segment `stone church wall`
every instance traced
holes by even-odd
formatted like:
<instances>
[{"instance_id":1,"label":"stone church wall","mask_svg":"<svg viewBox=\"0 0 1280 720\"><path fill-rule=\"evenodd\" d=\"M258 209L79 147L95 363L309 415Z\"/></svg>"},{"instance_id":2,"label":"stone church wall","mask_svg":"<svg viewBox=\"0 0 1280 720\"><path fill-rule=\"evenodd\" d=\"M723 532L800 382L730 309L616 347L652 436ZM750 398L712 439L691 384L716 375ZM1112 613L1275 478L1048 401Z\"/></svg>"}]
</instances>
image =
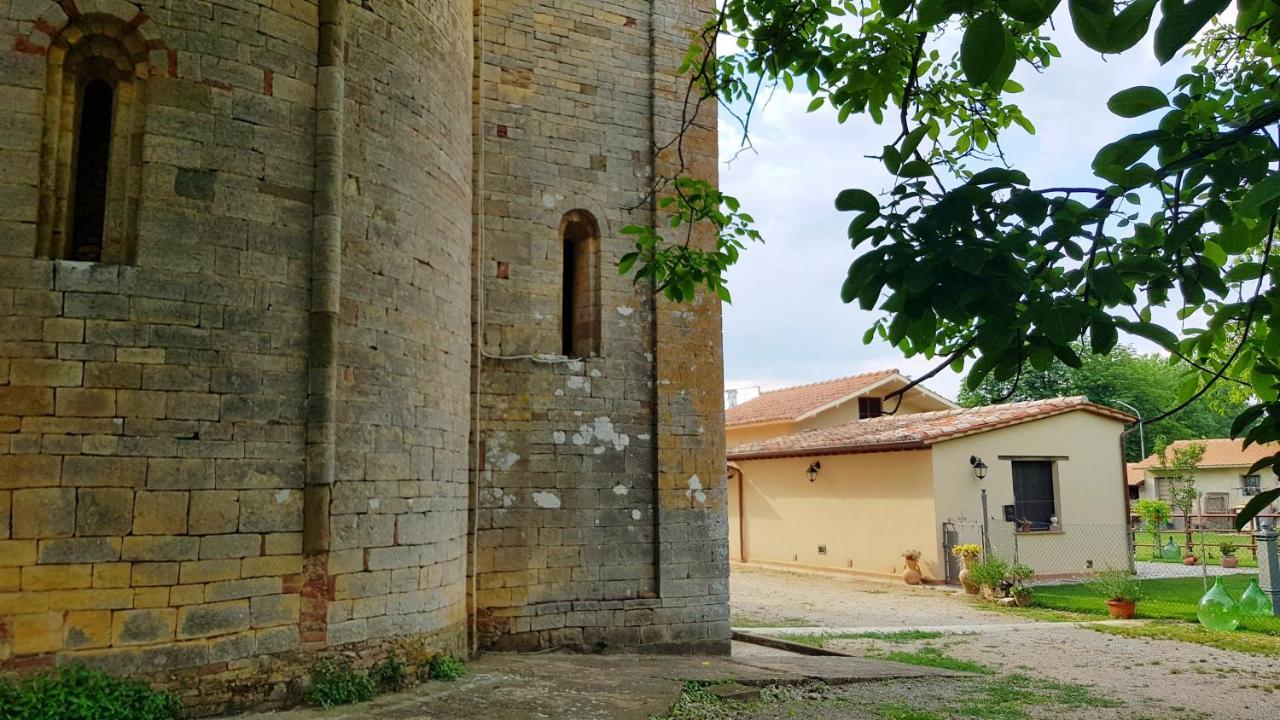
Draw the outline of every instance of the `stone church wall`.
<instances>
[{"instance_id":1,"label":"stone church wall","mask_svg":"<svg viewBox=\"0 0 1280 720\"><path fill-rule=\"evenodd\" d=\"M466 449L469 405L470 80L471 10L469 2L346 3L339 53L345 75L319 85L327 93L338 87L339 203L330 187L316 187L318 48L322 10L314 1L25 0L0 4L0 240L0 670L26 671L70 660L147 677L180 693L196 713L285 697L326 649L353 651L368 663L397 645L406 653L465 650ZM49 57L65 27L99 30L145 50L137 71L142 100L132 157L111 158L136 170L139 185L130 256L99 264L49 259L41 247L42 167ZM309 457L323 428L308 401L309 390L324 381L313 359L332 355L336 456L320 514L305 521L329 526L319 546L304 553L304 500L320 479ZM329 222L325 209L341 208L341 279L334 313L316 312L325 299L314 284L317 228Z\"/></svg>"},{"instance_id":2,"label":"stone church wall","mask_svg":"<svg viewBox=\"0 0 1280 720\"><path fill-rule=\"evenodd\" d=\"M488 0L477 35L483 55L477 95L480 141L477 151L477 183L484 197L476 227L483 323L475 329L484 353L479 369L479 454L477 590L482 646L510 649L571 648L589 649L722 650L728 646L727 565L718 301L702 297L694 307L655 301L652 285L638 286L614 269L620 257L634 248L622 227L655 222L650 196L655 171L669 172L669 157L653 158L654 144L668 143L680 126L686 81L674 74L694 31L708 18L709 3L643 1L531 3ZM563 224L585 210L599 227L599 352L591 357L548 359L562 354ZM688 145L692 171L715 177L715 130L694 129ZM708 102L701 120L714 129L714 106Z\"/></svg>"}]
</instances>

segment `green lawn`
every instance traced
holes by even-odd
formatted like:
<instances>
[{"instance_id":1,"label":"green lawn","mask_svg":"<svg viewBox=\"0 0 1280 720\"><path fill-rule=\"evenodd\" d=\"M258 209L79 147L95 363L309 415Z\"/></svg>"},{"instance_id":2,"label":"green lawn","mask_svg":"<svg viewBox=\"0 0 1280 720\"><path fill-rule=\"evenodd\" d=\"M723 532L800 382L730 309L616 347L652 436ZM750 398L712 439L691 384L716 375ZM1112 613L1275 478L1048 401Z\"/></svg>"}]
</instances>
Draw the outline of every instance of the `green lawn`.
<instances>
[{"instance_id":1,"label":"green lawn","mask_svg":"<svg viewBox=\"0 0 1280 720\"><path fill-rule=\"evenodd\" d=\"M1241 567L1256 567L1256 559L1251 549L1245 547L1252 542L1249 535L1224 532L1204 532L1202 545L1201 533L1194 531L1192 535L1193 542L1200 556L1212 565L1218 565L1220 556L1219 543L1229 540L1237 545L1236 555ZM1155 536L1147 531L1138 531L1134 536L1136 559L1140 561L1152 561L1155 553ZM1172 539L1175 545L1185 551L1186 537L1185 533L1180 531L1163 531L1159 539L1162 545Z\"/></svg>"},{"instance_id":2,"label":"green lawn","mask_svg":"<svg viewBox=\"0 0 1280 720\"><path fill-rule=\"evenodd\" d=\"M1202 578L1194 577L1142 581L1143 599L1137 604L1136 618L1180 620L1197 623L1197 604L1204 591ZM1088 583L1034 587L1035 604L1040 607L1105 617L1108 612L1103 598ZM1256 618L1243 621L1239 629L1280 636L1280 618ZM1224 586L1235 597L1239 597L1254 575L1230 575L1222 578Z\"/></svg>"}]
</instances>

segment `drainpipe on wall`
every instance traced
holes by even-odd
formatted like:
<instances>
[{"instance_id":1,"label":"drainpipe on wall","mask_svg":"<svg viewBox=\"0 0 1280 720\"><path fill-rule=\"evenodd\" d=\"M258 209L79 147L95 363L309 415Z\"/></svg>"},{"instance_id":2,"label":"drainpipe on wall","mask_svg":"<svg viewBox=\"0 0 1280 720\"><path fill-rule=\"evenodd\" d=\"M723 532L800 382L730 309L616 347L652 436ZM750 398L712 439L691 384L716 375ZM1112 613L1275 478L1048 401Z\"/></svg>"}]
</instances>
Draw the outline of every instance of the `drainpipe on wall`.
<instances>
[{"instance_id":1,"label":"drainpipe on wall","mask_svg":"<svg viewBox=\"0 0 1280 720\"><path fill-rule=\"evenodd\" d=\"M305 554L318 555L328 551L330 538L330 495L335 473L337 367L336 340L340 294L342 244L341 239L345 76L343 62L346 0L320 0L316 98L316 124L314 154L313 238L311 247L308 371L307 447L303 545Z\"/></svg>"},{"instance_id":2,"label":"drainpipe on wall","mask_svg":"<svg viewBox=\"0 0 1280 720\"><path fill-rule=\"evenodd\" d=\"M1126 439L1136 429L1141 428L1141 421L1132 427L1126 429L1119 435L1119 447L1120 475L1124 506L1123 526L1128 550L1128 560L1130 572L1136 572L1135 560L1136 554L1136 549L1133 535L1130 531L1131 505L1127 475L1126 450Z\"/></svg>"}]
</instances>

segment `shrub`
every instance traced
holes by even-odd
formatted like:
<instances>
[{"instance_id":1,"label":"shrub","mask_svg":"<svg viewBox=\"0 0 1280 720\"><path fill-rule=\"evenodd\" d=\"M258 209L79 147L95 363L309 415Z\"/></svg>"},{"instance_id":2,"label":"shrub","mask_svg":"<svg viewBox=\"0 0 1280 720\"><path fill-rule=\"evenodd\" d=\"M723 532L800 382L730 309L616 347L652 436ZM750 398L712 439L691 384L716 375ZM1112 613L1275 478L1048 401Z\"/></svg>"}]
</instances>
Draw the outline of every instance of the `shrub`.
<instances>
[{"instance_id":1,"label":"shrub","mask_svg":"<svg viewBox=\"0 0 1280 720\"><path fill-rule=\"evenodd\" d=\"M427 678L434 680L452 681L462 677L466 671L464 664L460 659L451 655L439 655L431 660L427 668Z\"/></svg>"},{"instance_id":2,"label":"shrub","mask_svg":"<svg viewBox=\"0 0 1280 720\"><path fill-rule=\"evenodd\" d=\"M357 671L346 660L324 660L317 664L312 670L312 686L307 695L308 702L327 708L334 706L368 701L376 695L375 683L369 676Z\"/></svg>"},{"instance_id":3,"label":"shrub","mask_svg":"<svg viewBox=\"0 0 1280 720\"><path fill-rule=\"evenodd\" d=\"M180 715L181 703L172 693L155 691L142 682L114 677L76 665L71 665L54 672L44 673L24 681L14 682L0 681L0 718L7 720L62 720L66 718L91 718L95 720L172 720Z\"/></svg>"},{"instance_id":4,"label":"shrub","mask_svg":"<svg viewBox=\"0 0 1280 720\"><path fill-rule=\"evenodd\" d=\"M995 588L1005 581L1009 573L1009 564L995 555L991 555L970 567L969 581L981 587Z\"/></svg>"},{"instance_id":5,"label":"shrub","mask_svg":"<svg viewBox=\"0 0 1280 720\"><path fill-rule=\"evenodd\" d=\"M1107 570L1099 573L1089 582L1089 586L1105 599L1122 602L1137 601L1141 598L1141 583L1136 577L1126 570Z\"/></svg>"},{"instance_id":6,"label":"shrub","mask_svg":"<svg viewBox=\"0 0 1280 720\"><path fill-rule=\"evenodd\" d=\"M408 672L404 662L397 653L393 651L382 661L374 665L371 669L369 675L380 691L385 692L393 692L403 689L408 679Z\"/></svg>"},{"instance_id":7,"label":"shrub","mask_svg":"<svg viewBox=\"0 0 1280 720\"><path fill-rule=\"evenodd\" d=\"M1219 549L1222 555L1228 557L1234 556L1239 546L1235 542L1227 540L1219 543Z\"/></svg>"}]
</instances>

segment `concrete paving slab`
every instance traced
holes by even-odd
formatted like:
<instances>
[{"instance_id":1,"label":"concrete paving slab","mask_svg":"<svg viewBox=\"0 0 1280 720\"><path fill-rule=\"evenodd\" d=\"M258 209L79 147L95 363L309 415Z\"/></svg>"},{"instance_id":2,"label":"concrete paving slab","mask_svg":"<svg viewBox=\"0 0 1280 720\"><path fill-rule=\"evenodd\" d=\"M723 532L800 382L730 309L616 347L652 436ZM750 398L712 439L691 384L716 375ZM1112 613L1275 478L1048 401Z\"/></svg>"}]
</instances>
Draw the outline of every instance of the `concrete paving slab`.
<instances>
[{"instance_id":1,"label":"concrete paving slab","mask_svg":"<svg viewBox=\"0 0 1280 720\"><path fill-rule=\"evenodd\" d=\"M468 666L468 674L456 682L428 682L410 691L383 697L369 703L323 711L311 709L243 716L240 720L493 720L643 720L666 714L679 698L684 680L731 682L754 687L819 680L832 684L932 676L964 675L936 669L852 657L812 657L781 654L728 657L544 654L488 654Z\"/></svg>"},{"instance_id":2,"label":"concrete paving slab","mask_svg":"<svg viewBox=\"0 0 1280 720\"><path fill-rule=\"evenodd\" d=\"M797 676L834 685L862 682L929 677L967 677L973 674L945 669L854 657L808 656L790 657L760 657L744 658L739 662L783 676Z\"/></svg>"}]
</instances>

